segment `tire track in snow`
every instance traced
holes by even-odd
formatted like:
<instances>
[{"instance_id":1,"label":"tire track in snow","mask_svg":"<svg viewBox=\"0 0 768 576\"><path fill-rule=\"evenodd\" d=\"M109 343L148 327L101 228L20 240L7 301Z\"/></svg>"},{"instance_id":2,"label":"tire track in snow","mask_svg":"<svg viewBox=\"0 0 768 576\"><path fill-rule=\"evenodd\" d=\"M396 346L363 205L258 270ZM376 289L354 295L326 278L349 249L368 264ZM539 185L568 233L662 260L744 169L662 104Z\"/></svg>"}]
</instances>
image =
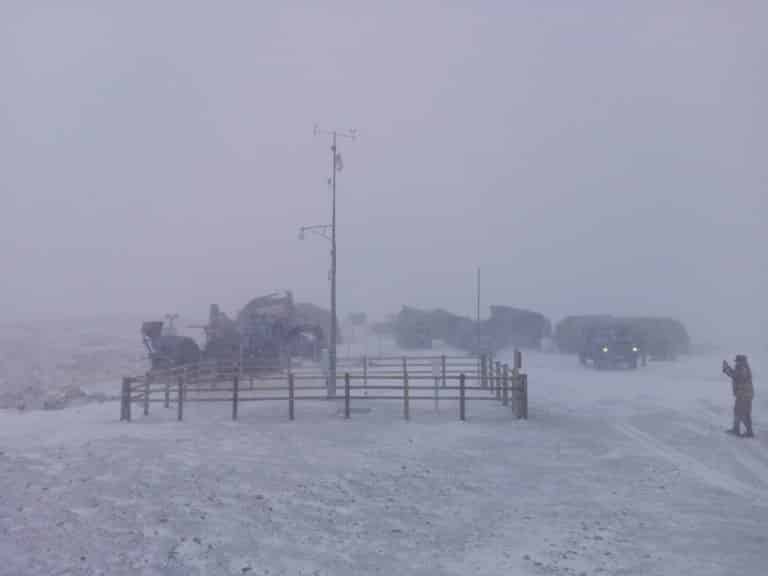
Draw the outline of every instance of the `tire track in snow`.
<instances>
[{"instance_id":1,"label":"tire track in snow","mask_svg":"<svg viewBox=\"0 0 768 576\"><path fill-rule=\"evenodd\" d=\"M768 465L764 460L765 454L760 450L760 446L754 445L755 443L751 440L745 440L748 446L747 451L751 453L751 457L748 453L740 453L736 455L736 461L759 479L762 484L768 487Z\"/></svg>"},{"instance_id":2,"label":"tire track in snow","mask_svg":"<svg viewBox=\"0 0 768 576\"><path fill-rule=\"evenodd\" d=\"M737 463L750 472L760 483L768 488L768 452L764 449L759 437L755 440L748 440L743 443L743 450L733 451L732 456ZM719 432L723 416L730 416L730 410L724 411L717 406L707 402L702 402L703 408L699 408L700 421L689 420L683 423L685 427L704 436ZM736 440L732 438L724 438L723 440ZM714 414L718 419L713 418Z\"/></svg>"},{"instance_id":3,"label":"tire track in snow","mask_svg":"<svg viewBox=\"0 0 768 576\"><path fill-rule=\"evenodd\" d=\"M617 429L625 435L641 444L650 452L675 465L681 470L696 478L700 481L711 486L745 498L758 500L754 504L762 506L768 506L768 492L755 488L711 467L647 434L631 424L625 422L617 424Z\"/></svg>"}]
</instances>

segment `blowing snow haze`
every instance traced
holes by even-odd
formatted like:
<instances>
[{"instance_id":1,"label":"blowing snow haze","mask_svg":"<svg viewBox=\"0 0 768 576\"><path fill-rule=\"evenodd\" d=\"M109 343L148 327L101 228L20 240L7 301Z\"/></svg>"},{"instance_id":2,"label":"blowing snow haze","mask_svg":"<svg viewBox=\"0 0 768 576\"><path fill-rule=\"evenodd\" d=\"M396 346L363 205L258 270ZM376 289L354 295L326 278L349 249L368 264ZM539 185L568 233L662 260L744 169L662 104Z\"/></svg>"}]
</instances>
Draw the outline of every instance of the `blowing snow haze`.
<instances>
[{"instance_id":1,"label":"blowing snow haze","mask_svg":"<svg viewBox=\"0 0 768 576\"><path fill-rule=\"evenodd\" d=\"M298 226L328 221L329 140L312 136L312 126L361 129L358 142L339 144L345 167L338 180L340 314L363 309L378 317L408 304L473 313L475 267L483 267L483 302L531 307L556 318L573 313L603 312L677 316L689 323L695 338L765 337L766 269L764 263L768 134L765 25L768 9L762 2L525 3L521 2L347 2L131 2L3 3L0 9L0 200L0 261L3 270L1 314L6 317L67 314L203 315L212 301L231 311L254 295L279 287L292 288L299 298L324 304L328 297L328 246L320 239L298 241Z\"/></svg>"}]
</instances>

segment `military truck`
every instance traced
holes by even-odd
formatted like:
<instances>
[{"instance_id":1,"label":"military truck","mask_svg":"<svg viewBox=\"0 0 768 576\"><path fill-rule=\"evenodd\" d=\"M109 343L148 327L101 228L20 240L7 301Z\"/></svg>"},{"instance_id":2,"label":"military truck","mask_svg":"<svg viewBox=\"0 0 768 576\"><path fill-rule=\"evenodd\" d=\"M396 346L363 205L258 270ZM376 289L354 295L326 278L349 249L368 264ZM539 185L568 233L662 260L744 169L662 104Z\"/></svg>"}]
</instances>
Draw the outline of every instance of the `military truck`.
<instances>
[{"instance_id":1,"label":"military truck","mask_svg":"<svg viewBox=\"0 0 768 576\"><path fill-rule=\"evenodd\" d=\"M551 336L552 332L551 322L544 315L534 311L502 305L491 305L490 310L490 316L481 327L481 333L489 336L492 340L494 349L500 349L512 347L527 349L540 349L542 340Z\"/></svg>"},{"instance_id":2,"label":"military truck","mask_svg":"<svg viewBox=\"0 0 768 576\"><path fill-rule=\"evenodd\" d=\"M636 318L628 318L627 321L631 323L636 332L641 335L646 343L646 351L650 360L661 361L673 361L680 355L690 353L690 340L687 330L681 322L675 319L660 317L640 317Z\"/></svg>"},{"instance_id":3,"label":"military truck","mask_svg":"<svg viewBox=\"0 0 768 576\"><path fill-rule=\"evenodd\" d=\"M675 360L679 355L690 353L690 339L684 325L676 319L663 317L619 317L608 315L567 316L557 324L555 332L555 341L560 352L570 354L580 354L585 349L587 337L592 330L607 329L617 325L629 327L638 343L642 357L651 360Z\"/></svg>"},{"instance_id":4,"label":"military truck","mask_svg":"<svg viewBox=\"0 0 768 576\"><path fill-rule=\"evenodd\" d=\"M323 329L307 318L318 314L318 308L307 305L301 306L294 303L291 291L279 291L252 299L238 314L235 321L228 326L225 315L220 312L215 324L213 316L206 331L207 341L203 356L207 358L221 359L222 355L237 356L244 365L273 364L282 366L292 357L302 357L317 360L323 347L327 346ZM218 326L219 330L210 331L211 326Z\"/></svg>"},{"instance_id":5,"label":"military truck","mask_svg":"<svg viewBox=\"0 0 768 576\"><path fill-rule=\"evenodd\" d=\"M170 320L166 326L162 320L143 322L141 331L144 344L147 350L152 370L161 370L198 362L201 356L201 351L195 340L189 337L177 335Z\"/></svg>"},{"instance_id":6,"label":"military truck","mask_svg":"<svg viewBox=\"0 0 768 576\"><path fill-rule=\"evenodd\" d=\"M585 335L583 347L579 354L580 362L584 365L590 364L599 370L622 368L637 369L641 358L646 358L641 350L641 342L628 325L616 324L608 326L599 326L589 329Z\"/></svg>"},{"instance_id":7,"label":"military truck","mask_svg":"<svg viewBox=\"0 0 768 576\"><path fill-rule=\"evenodd\" d=\"M152 369L156 370L191 364L201 361L228 365L239 363L246 369L260 369L266 366L285 367L290 358L300 357L315 360L319 360L321 348L327 347L325 333L319 323L326 319L330 327L330 313L326 314L321 308L307 304L295 304L291 292L281 291L252 299L233 320L215 304L210 306L208 324L198 327L204 330L205 342L201 350L194 339L176 334L171 322L166 325L161 321L144 322L142 326L143 340L148 351Z\"/></svg>"}]
</instances>

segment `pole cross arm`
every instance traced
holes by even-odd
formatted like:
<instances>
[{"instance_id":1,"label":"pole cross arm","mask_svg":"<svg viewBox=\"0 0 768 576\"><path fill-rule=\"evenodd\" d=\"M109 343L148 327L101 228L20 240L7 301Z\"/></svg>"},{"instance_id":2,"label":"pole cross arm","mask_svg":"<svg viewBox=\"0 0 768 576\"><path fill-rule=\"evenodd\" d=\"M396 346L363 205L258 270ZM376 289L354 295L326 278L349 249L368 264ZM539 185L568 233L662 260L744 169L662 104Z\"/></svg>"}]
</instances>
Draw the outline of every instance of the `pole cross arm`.
<instances>
[{"instance_id":1,"label":"pole cross arm","mask_svg":"<svg viewBox=\"0 0 768 576\"><path fill-rule=\"evenodd\" d=\"M313 132L314 136L323 135L333 136L345 138L352 140L356 140L358 135L358 130L354 128L346 130L330 130L322 128L317 124L315 124Z\"/></svg>"},{"instance_id":2,"label":"pole cross arm","mask_svg":"<svg viewBox=\"0 0 768 576\"><path fill-rule=\"evenodd\" d=\"M320 236L324 238L329 241L333 240L332 239L331 232L332 225L312 225L310 226L304 226L300 227L299 232L299 237L302 241L304 239L307 232Z\"/></svg>"}]
</instances>

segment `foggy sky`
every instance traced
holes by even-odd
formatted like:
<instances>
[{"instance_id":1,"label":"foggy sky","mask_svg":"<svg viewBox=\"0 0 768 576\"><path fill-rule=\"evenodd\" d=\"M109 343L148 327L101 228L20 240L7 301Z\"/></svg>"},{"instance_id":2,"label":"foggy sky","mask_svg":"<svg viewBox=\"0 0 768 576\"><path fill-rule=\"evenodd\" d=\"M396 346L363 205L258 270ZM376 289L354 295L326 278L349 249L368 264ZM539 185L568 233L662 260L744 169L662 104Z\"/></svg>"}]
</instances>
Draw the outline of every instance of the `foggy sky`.
<instances>
[{"instance_id":1,"label":"foggy sky","mask_svg":"<svg viewBox=\"0 0 768 576\"><path fill-rule=\"evenodd\" d=\"M766 188L768 164L765 2L476 2L324 0L320 2L18 2L0 3L0 295L0 317L54 314L134 314L148 317L172 311L201 318L212 301L232 312L254 295L276 288L292 288L297 298L327 304L329 246L321 237L298 241L298 226L329 221L329 141L312 136L312 126L360 129L359 140L340 144L345 166L338 183L340 313L363 310L378 318L407 303L473 314L475 267L483 267L483 301L536 308L556 320L569 313L670 314L684 319L705 339L766 332Z\"/></svg>"}]
</instances>

